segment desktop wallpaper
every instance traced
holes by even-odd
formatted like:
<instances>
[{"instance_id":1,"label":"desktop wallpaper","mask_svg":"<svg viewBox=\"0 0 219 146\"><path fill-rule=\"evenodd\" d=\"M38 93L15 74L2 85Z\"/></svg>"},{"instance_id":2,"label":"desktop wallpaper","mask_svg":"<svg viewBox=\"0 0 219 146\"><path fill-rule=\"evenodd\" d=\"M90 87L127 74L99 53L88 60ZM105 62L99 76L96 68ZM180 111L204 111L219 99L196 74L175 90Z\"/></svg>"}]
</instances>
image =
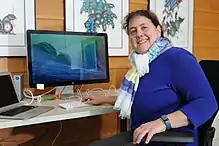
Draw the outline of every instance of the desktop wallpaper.
<instances>
[{"instance_id":1,"label":"desktop wallpaper","mask_svg":"<svg viewBox=\"0 0 219 146\"><path fill-rule=\"evenodd\" d=\"M31 49L32 79L34 84L41 84L52 83L54 84L58 82L73 82L87 80L98 80L107 78L107 74L108 68L106 68L106 61L109 57L104 54L109 50L105 47L105 41L104 36L84 36L80 35L48 34L31 34Z\"/></svg>"}]
</instances>

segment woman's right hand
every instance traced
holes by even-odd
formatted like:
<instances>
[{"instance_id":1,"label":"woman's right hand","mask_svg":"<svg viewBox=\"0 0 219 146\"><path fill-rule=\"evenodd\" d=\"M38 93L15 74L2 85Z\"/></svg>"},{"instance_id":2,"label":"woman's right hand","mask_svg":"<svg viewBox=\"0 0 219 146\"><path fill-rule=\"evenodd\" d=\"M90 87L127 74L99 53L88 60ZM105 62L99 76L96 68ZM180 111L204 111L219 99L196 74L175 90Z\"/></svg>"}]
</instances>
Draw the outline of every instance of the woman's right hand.
<instances>
[{"instance_id":1,"label":"woman's right hand","mask_svg":"<svg viewBox=\"0 0 219 146\"><path fill-rule=\"evenodd\" d=\"M110 104L114 105L115 102L117 98L116 96L102 96L94 95L90 95L85 97L82 99L82 102L89 104L95 104L93 105L104 104Z\"/></svg>"},{"instance_id":2,"label":"woman's right hand","mask_svg":"<svg viewBox=\"0 0 219 146\"><path fill-rule=\"evenodd\" d=\"M99 104L103 104L107 102L103 100L107 100L105 98L107 97L103 96L99 96L95 95L96 96L92 95L90 95L85 97L82 99L82 103L83 102L87 104L92 104L96 105Z\"/></svg>"}]
</instances>

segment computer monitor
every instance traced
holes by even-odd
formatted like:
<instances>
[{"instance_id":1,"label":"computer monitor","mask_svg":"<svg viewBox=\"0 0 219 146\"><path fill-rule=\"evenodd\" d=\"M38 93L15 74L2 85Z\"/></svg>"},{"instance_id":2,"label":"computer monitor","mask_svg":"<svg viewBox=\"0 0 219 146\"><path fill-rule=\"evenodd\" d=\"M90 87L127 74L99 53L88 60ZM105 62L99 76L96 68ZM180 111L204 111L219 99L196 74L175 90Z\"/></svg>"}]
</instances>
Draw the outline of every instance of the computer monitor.
<instances>
[{"instance_id":1,"label":"computer monitor","mask_svg":"<svg viewBox=\"0 0 219 146\"><path fill-rule=\"evenodd\" d=\"M108 41L106 33L98 33L76 32L56 31L34 30L27 30L27 50L28 72L29 84L30 88L35 88L39 84L44 84L44 87L48 87L61 86L83 84L100 83L109 82L109 74L108 51Z\"/></svg>"}]
</instances>

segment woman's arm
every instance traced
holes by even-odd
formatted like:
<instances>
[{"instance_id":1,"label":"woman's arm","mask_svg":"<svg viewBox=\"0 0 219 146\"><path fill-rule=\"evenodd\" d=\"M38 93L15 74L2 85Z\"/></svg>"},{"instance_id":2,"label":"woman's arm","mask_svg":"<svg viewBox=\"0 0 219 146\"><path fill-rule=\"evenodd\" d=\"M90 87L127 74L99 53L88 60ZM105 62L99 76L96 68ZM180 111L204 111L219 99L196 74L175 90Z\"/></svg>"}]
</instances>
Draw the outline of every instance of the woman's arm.
<instances>
[{"instance_id":1,"label":"woman's arm","mask_svg":"<svg viewBox=\"0 0 219 146\"><path fill-rule=\"evenodd\" d=\"M172 83L171 81L172 88L182 101L182 106L176 111L171 113L167 113L167 116L170 122L172 128L177 128L192 125L195 130L197 128L209 119L214 114L218 107L213 93L211 88L200 66L197 62L193 55L188 53L184 51L177 51L171 55L171 61L170 61L172 73ZM154 134L162 132L166 130L166 127L163 120L160 118L143 124L134 131L133 142L136 143L140 143L143 137L146 136L146 143L148 143L151 139Z\"/></svg>"},{"instance_id":2,"label":"woman's arm","mask_svg":"<svg viewBox=\"0 0 219 146\"><path fill-rule=\"evenodd\" d=\"M190 124L189 118L188 120L187 116L181 111L179 110L177 111L167 115L168 118L170 122L172 128L177 128L187 126Z\"/></svg>"},{"instance_id":3,"label":"woman's arm","mask_svg":"<svg viewBox=\"0 0 219 146\"><path fill-rule=\"evenodd\" d=\"M133 139L133 143L135 144L139 144L145 135L147 135L146 138L145 143L148 144L153 136L154 134L164 132L167 128L164 122L160 117L159 119L145 123L143 124L134 131ZM177 128L185 126L188 126L190 122L189 121L187 117L184 113L179 110L178 111L168 114L167 116L170 122L172 128Z\"/></svg>"},{"instance_id":4,"label":"woman's arm","mask_svg":"<svg viewBox=\"0 0 219 146\"><path fill-rule=\"evenodd\" d=\"M216 100L210 85L201 67L193 55L185 51L175 52L175 57L172 58L172 71L172 86L173 90L177 93L182 100L182 104L183 104L179 109L179 111L187 117L187 121L189 120L190 123L193 127L195 129L197 128L208 120L214 114L218 107L217 106ZM170 114L171 121L172 119L173 126L177 126L174 128L182 127L184 123L185 124L186 124L185 119L183 119L177 116L174 118L175 113L174 115ZM178 124L175 123L177 117L181 119Z\"/></svg>"},{"instance_id":5,"label":"woman's arm","mask_svg":"<svg viewBox=\"0 0 219 146\"><path fill-rule=\"evenodd\" d=\"M83 98L82 102L89 104L109 104L114 105L115 101L116 103L117 96L97 96L91 95L93 96L88 96L84 98Z\"/></svg>"},{"instance_id":6,"label":"woman's arm","mask_svg":"<svg viewBox=\"0 0 219 146\"><path fill-rule=\"evenodd\" d=\"M103 104L109 104L114 105L116 101L117 97L118 96L109 96L105 97L105 100L103 102Z\"/></svg>"}]
</instances>

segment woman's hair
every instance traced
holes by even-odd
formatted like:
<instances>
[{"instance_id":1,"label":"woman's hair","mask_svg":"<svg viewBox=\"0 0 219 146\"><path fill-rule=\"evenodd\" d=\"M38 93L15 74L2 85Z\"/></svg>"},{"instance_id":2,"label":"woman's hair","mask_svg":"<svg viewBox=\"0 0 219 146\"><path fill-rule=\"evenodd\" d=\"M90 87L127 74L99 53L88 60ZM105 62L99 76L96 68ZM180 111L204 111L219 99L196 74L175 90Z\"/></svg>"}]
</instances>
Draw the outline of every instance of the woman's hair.
<instances>
[{"instance_id":1,"label":"woman's hair","mask_svg":"<svg viewBox=\"0 0 219 146\"><path fill-rule=\"evenodd\" d=\"M128 30L129 28L129 24L130 20L136 16L143 16L151 20L153 24L155 27L160 26L161 28L161 37L164 37L164 34L163 29L156 14L148 10L137 10L132 12L131 12L127 15L126 15L122 24L122 29L124 29L125 30L127 34L129 34Z\"/></svg>"}]
</instances>

